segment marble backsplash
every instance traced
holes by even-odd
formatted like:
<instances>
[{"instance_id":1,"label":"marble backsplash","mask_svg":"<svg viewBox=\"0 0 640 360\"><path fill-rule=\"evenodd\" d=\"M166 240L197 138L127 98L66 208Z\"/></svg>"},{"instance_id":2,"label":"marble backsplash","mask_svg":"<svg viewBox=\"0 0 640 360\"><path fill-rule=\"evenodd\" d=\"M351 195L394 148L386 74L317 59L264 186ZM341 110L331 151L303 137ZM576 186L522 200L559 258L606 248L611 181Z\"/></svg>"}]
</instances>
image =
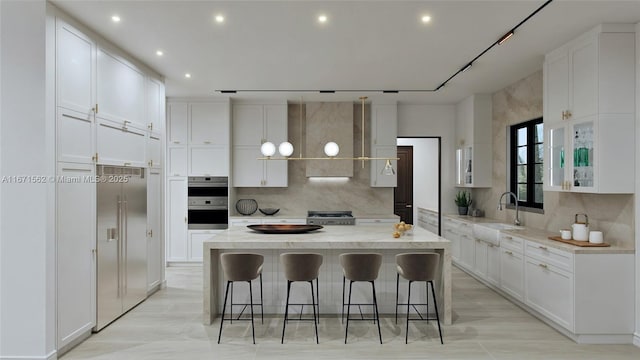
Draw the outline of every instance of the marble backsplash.
<instances>
[{"instance_id":1,"label":"marble backsplash","mask_svg":"<svg viewBox=\"0 0 640 360\"><path fill-rule=\"evenodd\" d=\"M544 214L520 211L520 217L524 226L554 231L564 228L570 228L576 213L585 213L589 216L590 230L603 230L605 242L629 248L635 248L634 231L634 198L632 194L584 194L576 193L544 192ZM484 210L486 216L512 223L516 212L511 209L497 210L498 197L507 189L507 130L508 126L536 118L541 117L543 113L543 81L542 70L531 75L493 94L492 98L493 114L492 128L493 134L493 174L492 187L488 189L473 189L472 194L475 206Z\"/></svg>"},{"instance_id":2,"label":"marble backsplash","mask_svg":"<svg viewBox=\"0 0 640 360\"><path fill-rule=\"evenodd\" d=\"M307 178L305 174L308 161L288 161L288 180L289 186L285 188L235 188L235 196L230 204L233 208L236 199L247 198L256 199L260 207L272 207L281 209L278 215L302 217L306 216L307 210L352 210L356 216L389 215L393 213L393 188L380 188L370 187L370 163L366 161L364 170L359 162L353 161L353 177L336 179L326 178ZM289 140L294 146L294 153L291 157L297 157L301 148L304 149L306 133L304 122L299 118L306 119L306 106L302 104L302 112L299 104L288 104L288 132ZM359 135L361 131L361 104L353 104L353 111L353 145L352 154L359 156L361 149L361 140ZM368 145L370 117L370 105L365 106L365 150L368 155L370 150ZM333 161L331 160L308 160L312 161ZM305 158L309 154L302 153ZM340 153L344 155L342 148ZM332 140L328 138L325 142Z\"/></svg>"}]
</instances>

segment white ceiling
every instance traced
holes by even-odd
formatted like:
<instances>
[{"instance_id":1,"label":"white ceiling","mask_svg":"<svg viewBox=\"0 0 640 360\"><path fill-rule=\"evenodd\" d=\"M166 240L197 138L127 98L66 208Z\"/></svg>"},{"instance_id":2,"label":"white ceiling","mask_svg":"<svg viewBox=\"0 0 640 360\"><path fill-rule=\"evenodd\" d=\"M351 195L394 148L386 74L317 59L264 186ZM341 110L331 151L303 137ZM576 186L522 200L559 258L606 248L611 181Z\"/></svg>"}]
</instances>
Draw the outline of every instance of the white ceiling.
<instances>
[{"instance_id":1,"label":"white ceiling","mask_svg":"<svg viewBox=\"0 0 640 360\"><path fill-rule=\"evenodd\" d=\"M98 1L54 0L54 4L153 68L165 77L167 96L222 96L213 91L218 89L371 90L397 89L410 90L434 89L545 2L541 0L499 1L156 1L145 0L125 1ZM373 98L396 99L405 103L452 104L473 93L492 93L542 68L544 54L602 22L640 23L640 1L567 1L555 0L521 27L507 43L495 47L479 59L470 70L458 75L439 91L432 93L379 94L362 92L329 94L305 93L237 93L233 98L286 98L297 101L303 96L305 100L357 100L358 96L367 95ZM327 14L328 22L322 25L317 22L318 14ZM217 24L214 18L218 13L225 16L224 24ZM419 20L424 13L433 19L428 25ZM120 24L110 21L114 13L122 17ZM155 54L158 49L165 51L161 58ZM193 74L189 80L183 76L186 72Z\"/></svg>"}]
</instances>

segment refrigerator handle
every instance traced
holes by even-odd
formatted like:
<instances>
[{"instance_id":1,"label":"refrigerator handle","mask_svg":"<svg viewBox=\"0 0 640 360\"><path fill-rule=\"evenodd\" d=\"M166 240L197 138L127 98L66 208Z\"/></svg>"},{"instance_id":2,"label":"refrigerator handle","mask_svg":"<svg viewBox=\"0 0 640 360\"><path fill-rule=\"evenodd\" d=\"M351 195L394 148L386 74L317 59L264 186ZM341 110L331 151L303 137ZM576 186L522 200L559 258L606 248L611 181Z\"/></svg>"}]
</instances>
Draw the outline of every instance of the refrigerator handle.
<instances>
[{"instance_id":1,"label":"refrigerator handle","mask_svg":"<svg viewBox=\"0 0 640 360\"><path fill-rule=\"evenodd\" d=\"M123 259L124 265L124 272L125 276L123 278L123 290L125 297L127 294L127 289L128 287L126 274L128 274L127 263L128 265L128 204L127 199L125 194L124 199L124 214L123 219L124 225L123 232L124 238L123 249L124 255Z\"/></svg>"},{"instance_id":2,"label":"refrigerator handle","mask_svg":"<svg viewBox=\"0 0 640 360\"><path fill-rule=\"evenodd\" d=\"M120 197L119 195L117 198L117 207L116 226L118 234L117 239L117 244L116 249L117 247L117 297L120 298L121 296L121 269L120 271L121 263L121 252L122 236L121 217L122 213Z\"/></svg>"}]
</instances>

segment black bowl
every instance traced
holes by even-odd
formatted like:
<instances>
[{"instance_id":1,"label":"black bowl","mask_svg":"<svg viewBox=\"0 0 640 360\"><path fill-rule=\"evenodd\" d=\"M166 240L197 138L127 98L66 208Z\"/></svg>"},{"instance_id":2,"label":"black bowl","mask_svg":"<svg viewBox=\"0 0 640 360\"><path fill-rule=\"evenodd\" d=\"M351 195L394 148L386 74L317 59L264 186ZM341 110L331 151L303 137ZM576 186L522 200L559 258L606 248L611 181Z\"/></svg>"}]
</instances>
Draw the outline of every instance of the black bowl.
<instances>
[{"instance_id":1,"label":"black bowl","mask_svg":"<svg viewBox=\"0 0 640 360\"><path fill-rule=\"evenodd\" d=\"M245 215L250 215L254 213L255 213L258 208L258 204L256 200L254 199L241 199L236 202L236 209L240 214Z\"/></svg>"},{"instance_id":2,"label":"black bowl","mask_svg":"<svg viewBox=\"0 0 640 360\"><path fill-rule=\"evenodd\" d=\"M276 214L280 209L272 208L260 208L259 210L262 214L267 215L267 216Z\"/></svg>"}]
</instances>

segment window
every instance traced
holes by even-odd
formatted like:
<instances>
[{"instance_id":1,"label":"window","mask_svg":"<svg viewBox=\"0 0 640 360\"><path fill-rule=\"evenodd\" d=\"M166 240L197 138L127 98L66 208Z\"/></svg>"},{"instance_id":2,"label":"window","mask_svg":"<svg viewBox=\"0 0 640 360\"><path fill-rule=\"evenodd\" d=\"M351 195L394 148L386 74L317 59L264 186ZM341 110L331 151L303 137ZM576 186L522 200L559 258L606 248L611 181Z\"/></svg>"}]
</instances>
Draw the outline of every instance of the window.
<instances>
[{"instance_id":1,"label":"window","mask_svg":"<svg viewBox=\"0 0 640 360\"><path fill-rule=\"evenodd\" d=\"M544 149L543 140L543 122L542 117L519 124L510 127L510 190L518 195L520 206L543 209L543 153Z\"/></svg>"}]
</instances>

